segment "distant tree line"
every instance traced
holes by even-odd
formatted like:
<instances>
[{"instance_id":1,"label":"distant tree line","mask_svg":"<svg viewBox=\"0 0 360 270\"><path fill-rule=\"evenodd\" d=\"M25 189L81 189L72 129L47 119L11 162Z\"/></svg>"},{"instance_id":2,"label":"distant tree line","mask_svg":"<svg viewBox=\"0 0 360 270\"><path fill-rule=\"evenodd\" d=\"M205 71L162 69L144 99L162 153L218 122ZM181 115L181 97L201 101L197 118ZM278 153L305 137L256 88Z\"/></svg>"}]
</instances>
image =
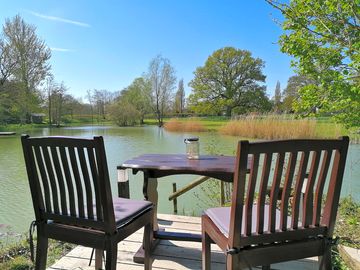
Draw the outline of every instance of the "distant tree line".
<instances>
[{"instance_id":1,"label":"distant tree line","mask_svg":"<svg viewBox=\"0 0 360 270\"><path fill-rule=\"evenodd\" d=\"M175 70L169 59L159 55L151 60L147 71L137 78L128 86L117 92L111 92L105 89L95 89L87 90L86 103L72 96L64 82L57 82L51 72L49 61L51 57L51 52L44 42L36 34L36 27L28 24L18 15L11 19L7 19L3 26L0 43L0 123L30 123L32 114L45 114L48 124L58 126L67 121L74 121L74 116L83 115L90 117L92 122L98 122L110 120L121 126L143 124L146 116L155 117L159 126L163 125L163 120L166 115L175 115L182 116L190 114L223 115L229 116L253 112L283 111L286 103L289 109L297 98L297 88L292 88L292 100L288 97L282 100L279 93L279 85L277 86L275 103L266 96L265 76L263 72L264 60L252 57L251 52L230 47L225 47L214 52L206 61L204 67L198 67L194 73L194 79L190 81L189 85L192 89L190 96L186 99L183 79L177 80ZM286 90L285 96L290 96L290 90Z\"/></svg>"},{"instance_id":2,"label":"distant tree line","mask_svg":"<svg viewBox=\"0 0 360 270\"><path fill-rule=\"evenodd\" d=\"M0 123L30 123L32 113L45 113L49 124L58 126L67 121L74 121L75 115L87 115L94 122L111 121L120 126L143 124L146 117L155 118L159 126L163 125L164 117L171 115L179 116L196 115L218 115L230 117L242 114L271 112L276 113L294 113L304 116L324 114L331 115L348 126L359 126L360 116L359 43L359 15L356 6L347 5L345 0L338 1L330 0L323 7L317 0L310 0L305 2L294 0L290 6L287 2L265 0L271 5L282 12L284 18L283 27L287 32L280 37L281 50L294 57L293 65L298 73L290 78L284 88L277 81L273 97L266 95L265 75L263 71L266 63L261 59L253 56L250 51L229 47L220 48L212 53L206 60L204 65L196 68L193 79L187 84L191 91L186 99L184 79L178 80L174 68L169 59L159 55L150 60L148 69L128 86L117 92L111 92L105 89L92 89L87 91L86 102L71 96L64 82L57 82L52 74L49 62L51 51L37 35L35 26L27 24L19 15L5 21L0 38Z\"/></svg>"}]
</instances>

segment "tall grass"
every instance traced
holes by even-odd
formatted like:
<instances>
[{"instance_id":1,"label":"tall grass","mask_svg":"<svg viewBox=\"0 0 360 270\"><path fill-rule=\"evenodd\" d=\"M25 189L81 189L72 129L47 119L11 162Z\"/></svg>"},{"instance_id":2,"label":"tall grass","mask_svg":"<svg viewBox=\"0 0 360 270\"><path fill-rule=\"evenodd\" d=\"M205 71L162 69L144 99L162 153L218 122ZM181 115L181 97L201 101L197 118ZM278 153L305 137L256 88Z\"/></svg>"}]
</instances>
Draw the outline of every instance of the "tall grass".
<instances>
[{"instance_id":1,"label":"tall grass","mask_svg":"<svg viewBox=\"0 0 360 270\"><path fill-rule=\"evenodd\" d=\"M207 130L203 124L199 121L194 119L190 119L185 121L181 121L178 119L170 119L169 121L164 124L164 128L169 131L178 132L202 132L207 131Z\"/></svg>"},{"instance_id":2,"label":"tall grass","mask_svg":"<svg viewBox=\"0 0 360 270\"><path fill-rule=\"evenodd\" d=\"M280 117L273 116L261 118L249 117L231 121L218 130L221 134L244 137L247 138L262 139L266 139L270 140L275 139L285 139L308 138L332 138L340 136L341 132L341 127L333 123L323 124L319 125L316 120L301 119L301 120Z\"/></svg>"}]
</instances>

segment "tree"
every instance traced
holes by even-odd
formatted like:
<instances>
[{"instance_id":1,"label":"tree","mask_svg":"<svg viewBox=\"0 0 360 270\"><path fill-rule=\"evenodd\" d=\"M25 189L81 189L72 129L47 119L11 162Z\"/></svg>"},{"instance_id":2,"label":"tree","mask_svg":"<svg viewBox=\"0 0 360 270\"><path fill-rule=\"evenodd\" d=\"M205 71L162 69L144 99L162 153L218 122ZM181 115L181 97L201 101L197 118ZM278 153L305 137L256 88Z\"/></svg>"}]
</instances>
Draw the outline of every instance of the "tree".
<instances>
[{"instance_id":1,"label":"tree","mask_svg":"<svg viewBox=\"0 0 360 270\"><path fill-rule=\"evenodd\" d=\"M282 101L281 98L282 100L281 92L280 83L278 80L277 82L274 95L274 111L276 112L280 112L281 110Z\"/></svg>"},{"instance_id":2,"label":"tree","mask_svg":"<svg viewBox=\"0 0 360 270\"><path fill-rule=\"evenodd\" d=\"M280 1L265 0L271 5L282 12L284 19L281 26L285 32L280 38L281 51L290 55L296 59L292 63L299 74L311 79L314 83L301 88L299 92L301 97L295 107L297 111L305 116L316 113L331 113L339 121L348 126L360 126L360 85L358 80L360 73L360 10L358 1L342 0L330 0L326 1L316 0L294 0L289 3Z\"/></svg>"},{"instance_id":3,"label":"tree","mask_svg":"<svg viewBox=\"0 0 360 270\"><path fill-rule=\"evenodd\" d=\"M135 125L138 121L140 117L139 111L135 108L135 106L129 103L124 99L120 98L120 99L110 106L109 111L111 120L115 122L115 124L119 125L120 126L130 126Z\"/></svg>"},{"instance_id":4,"label":"tree","mask_svg":"<svg viewBox=\"0 0 360 270\"><path fill-rule=\"evenodd\" d=\"M93 97L97 111L98 115L98 120L101 119L105 120L106 118L107 111L107 107L111 102L113 99L113 93L112 93L109 91L104 89L100 90L94 89L93 92Z\"/></svg>"},{"instance_id":5,"label":"tree","mask_svg":"<svg viewBox=\"0 0 360 270\"><path fill-rule=\"evenodd\" d=\"M6 69L4 69L8 77L10 71L15 81L20 82L23 86L25 94L25 106L26 120L30 122L30 115L31 109L35 106L39 99L35 88L43 81L48 74L50 69L50 66L48 62L51 56L51 51L45 44L36 34L36 27L28 24L17 14L13 19L6 19L2 35L3 37L1 46L5 48L5 62L11 63L6 65Z\"/></svg>"},{"instance_id":6,"label":"tree","mask_svg":"<svg viewBox=\"0 0 360 270\"><path fill-rule=\"evenodd\" d=\"M304 87L308 85L314 84L314 82L304 76L298 75L294 75L289 78L287 84L286 88L284 89L282 94L283 98L283 106L282 106L284 111L293 113L294 111L294 107L295 103L299 103L300 101L300 95L299 90Z\"/></svg>"},{"instance_id":7,"label":"tree","mask_svg":"<svg viewBox=\"0 0 360 270\"><path fill-rule=\"evenodd\" d=\"M151 100L152 86L150 80L144 76L145 77L140 77L135 79L130 86L129 86L122 91L121 94L122 99L133 106L138 112L138 115L140 119L140 124L144 123L145 114L150 113L152 107Z\"/></svg>"},{"instance_id":8,"label":"tree","mask_svg":"<svg viewBox=\"0 0 360 270\"><path fill-rule=\"evenodd\" d=\"M53 83L53 87L51 93L50 98L52 106L51 107L52 110L50 114L51 114L51 118L56 126L60 126L62 121L62 117L64 114L64 106L66 99L65 100L67 88L62 81L60 84Z\"/></svg>"},{"instance_id":9,"label":"tree","mask_svg":"<svg viewBox=\"0 0 360 270\"><path fill-rule=\"evenodd\" d=\"M89 103L91 112L91 116L92 124L94 123L94 102L93 95L91 90L87 90L87 94L86 97Z\"/></svg>"},{"instance_id":10,"label":"tree","mask_svg":"<svg viewBox=\"0 0 360 270\"><path fill-rule=\"evenodd\" d=\"M185 102L185 98L184 83L182 78L179 82L178 87L178 89L175 95L175 100L174 105L175 112L178 113L182 114L184 110Z\"/></svg>"},{"instance_id":11,"label":"tree","mask_svg":"<svg viewBox=\"0 0 360 270\"><path fill-rule=\"evenodd\" d=\"M11 123L17 123L21 122L25 112L24 107L25 102L25 98L22 86L20 83L13 81L5 81L3 85L0 85L0 123L8 124Z\"/></svg>"},{"instance_id":12,"label":"tree","mask_svg":"<svg viewBox=\"0 0 360 270\"><path fill-rule=\"evenodd\" d=\"M16 59L10 55L10 47L6 44L5 43L3 39L0 39L0 86L4 85L6 81L10 78L13 73L16 63Z\"/></svg>"},{"instance_id":13,"label":"tree","mask_svg":"<svg viewBox=\"0 0 360 270\"><path fill-rule=\"evenodd\" d=\"M234 110L241 113L253 110L255 108L259 108L263 101L267 98L265 94L265 86L259 84L265 81L265 76L262 72L265 63L260 59L251 57L251 52L244 50L236 49L232 47L226 47L216 51L208 58L203 67L198 67L194 73L196 77L188 84L193 88L193 92L189 98L190 103L193 110L199 112L207 112L211 113L216 112L223 111L230 117ZM249 97L255 93L259 98L253 101L249 104Z\"/></svg>"},{"instance_id":14,"label":"tree","mask_svg":"<svg viewBox=\"0 0 360 270\"><path fill-rule=\"evenodd\" d=\"M65 94L63 97L63 105L62 107L63 115L70 115L71 119L74 119L74 114L79 114L79 111L82 111L84 106L84 104L82 104L75 98L71 95L69 94ZM66 118L62 120L64 121L64 122L69 120Z\"/></svg>"},{"instance_id":15,"label":"tree","mask_svg":"<svg viewBox=\"0 0 360 270\"><path fill-rule=\"evenodd\" d=\"M122 90L110 108L109 113L111 120L118 125L123 126L134 125L138 123L143 124L144 120L146 114L152 111L151 97L152 91L152 85L150 80L145 76L137 78L127 87Z\"/></svg>"},{"instance_id":16,"label":"tree","mask_svg":"<svg viewBox=\"0 0 360 270\"><path fill-rule=\"evenodd\" d=\"M175 71L170 62L167 58L163 58L160 54L158 56L151 60L147 76L151 83L152 95L151 94L152 104L152 108L156 116L159 126L163 126L163 119L165 112L169 109L169 105L170 101L174 88L176 80Z\"/></svg>"},{"instance_id":17,"label":"tree","mask_svg":"<svg viewBox=\"0 0 360 270\"><path fill-rule=\"evenodd\" d=\"M52 124L52 99L54 91L56 91L56 88L57 86L52 75L51 75L46 78L46 85L45 89L47 96L48 117L48 122L51 127Z\"/></svg>"}]
</instances>

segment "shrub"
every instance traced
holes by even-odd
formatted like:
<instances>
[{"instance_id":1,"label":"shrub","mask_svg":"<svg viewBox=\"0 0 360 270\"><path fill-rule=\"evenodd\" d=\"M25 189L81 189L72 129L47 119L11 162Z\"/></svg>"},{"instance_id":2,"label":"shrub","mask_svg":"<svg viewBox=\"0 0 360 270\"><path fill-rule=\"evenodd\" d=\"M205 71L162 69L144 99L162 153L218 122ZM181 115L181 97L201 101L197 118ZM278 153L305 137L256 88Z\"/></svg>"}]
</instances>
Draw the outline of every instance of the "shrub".
<instances>
[{"instance_id":1,"label":"shrub","mask_svg":"<svg viewBox=\"0 0 360 270\"><path fill-rule=\"evenodd\" d=\"M25 270L34 269L32 262L29 259L22 256L18 256L4 264L2 269L15 270Z\"/></svg>"},{"instance_id":2,"label":"shrub","mask_svg":"<svg viewBox=\"0 0 360 270\"><path fill-rule=\"evenodd\" d=\"M180 121L179 119L170 119L169 121L164 124L164 128L169 131L182 132L202 132L207 131L207 130L201 122L193 119L188 120L184 121Z\"/></svg>"},{"instance_id":3,"label":"shrub","mask_svg":"<svg viewBox=\"0 0 360 270\"><path fill-rule=\"evenodd\" d=\"M119 101L118 103L114 104L109 108L109 112L111 116L111 119L116 125L121 126L131 126L135 125L140 122L140 114L138 110L131 104L124 101Z\"/></svg>"}]
</instances>

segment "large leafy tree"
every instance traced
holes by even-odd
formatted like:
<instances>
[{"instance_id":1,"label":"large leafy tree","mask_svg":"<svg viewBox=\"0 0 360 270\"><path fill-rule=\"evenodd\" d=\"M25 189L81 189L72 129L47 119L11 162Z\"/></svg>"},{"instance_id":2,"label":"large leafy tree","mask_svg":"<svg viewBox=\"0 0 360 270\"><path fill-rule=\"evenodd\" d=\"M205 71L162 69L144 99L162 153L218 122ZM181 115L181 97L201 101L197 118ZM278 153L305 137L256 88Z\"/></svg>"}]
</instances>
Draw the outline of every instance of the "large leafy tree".
<instances>
[{"instance_id":1,"label":"large leafy tree","mask_svg":"<svg viewBox=\"0 0 360 270\"><path fill-rule=\"evenodd\" d=\"M205 65L196 69L194 78L189 85L194 89L189 98L189 102L192 110L203 113L220 113L225 112L227 116L231 116L232 112L242 113L253 110L262 110L265 104L268 100L265 94L265 88L262 84L265 80L265 76L262 72L264 65L264 61L258 58L253 58L251 52L230 47L225 47L216 51L206 60Z\"/></svg>"},{"instance_id":2,"label":"large leafy tree","mask_svg":"<svg viewBox=\"0 0 360 270\"><path fill-rule=\"evenodd\" d=\"M332 113L340 121L348 126L360 126L360 86L359 82L360 70L360 2L356 0L293 0L288 3L287 1L265 0L270 4L281 11L284 17L282 25L285 32L280 38L281 51L290 55L296 59L292 63L299 74L311 79L314 83L302 87L299 92L301 97L295 107L297 111L305 115L316 113Z\"/></svg>"}]
</instances>

